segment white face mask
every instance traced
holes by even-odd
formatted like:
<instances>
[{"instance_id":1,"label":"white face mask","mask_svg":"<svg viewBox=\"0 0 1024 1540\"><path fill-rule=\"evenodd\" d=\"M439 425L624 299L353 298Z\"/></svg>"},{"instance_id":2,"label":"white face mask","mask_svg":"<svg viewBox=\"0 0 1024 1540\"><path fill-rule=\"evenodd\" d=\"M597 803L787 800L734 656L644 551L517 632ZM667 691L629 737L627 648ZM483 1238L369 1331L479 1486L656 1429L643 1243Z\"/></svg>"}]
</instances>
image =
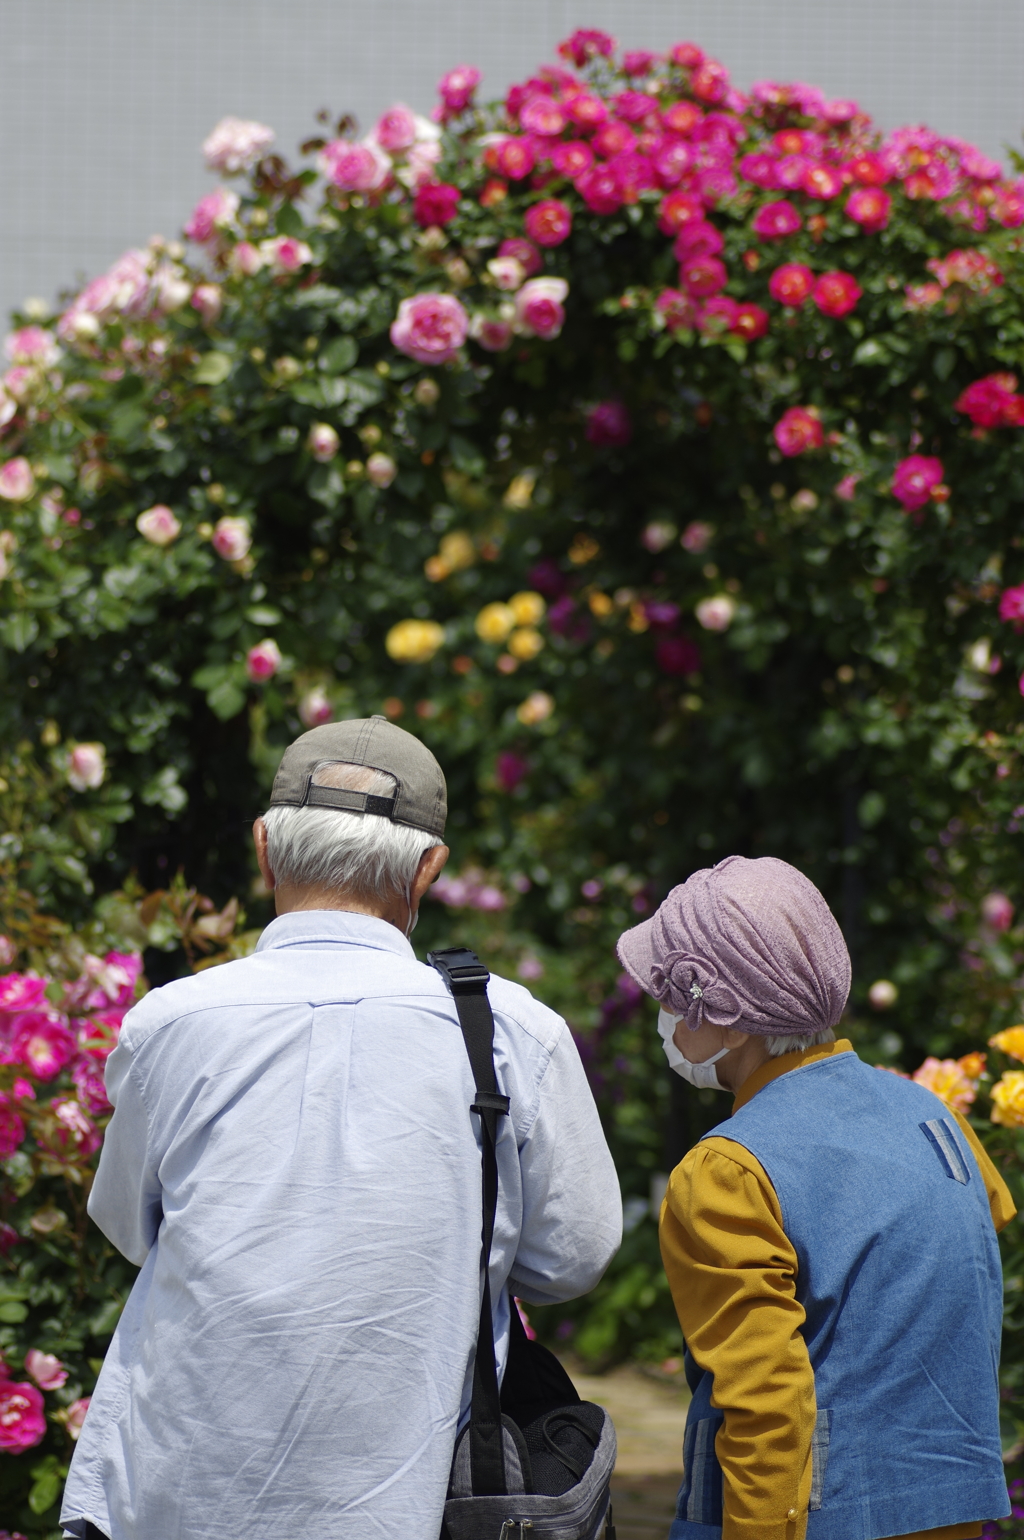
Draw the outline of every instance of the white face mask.
<instances>
[{"instance_id":1,"label":"white face mask","mask_svg":"<svg viewBox=\"0 0 1024 1540\"><path fill-rule=\"evenodd\" d=\"M700 1089L727 1090L720 1082L714 1065L731 1050L726 1046L706 1060L696 1063L690 1061L681 1052L674 1041L674 1033L677 1021L686 1019L681 1015L673 1015L660 1008L658 1019L658 1030L668 1062L673 1071L691 1084Z\"/></svg>"},{"instance_id":2,"label":"white face mask","mask_svg":"<svg viewBox=\"0 0 1024 1540\"><path fill-rule=\"evenodd\" d=\"M410 939L413 932L418 924L419 910L413 911L412 891L411 884L406 884L406 898L408 910L408 915L405 933L406 939Z\"/></svg>"}]
</instances>

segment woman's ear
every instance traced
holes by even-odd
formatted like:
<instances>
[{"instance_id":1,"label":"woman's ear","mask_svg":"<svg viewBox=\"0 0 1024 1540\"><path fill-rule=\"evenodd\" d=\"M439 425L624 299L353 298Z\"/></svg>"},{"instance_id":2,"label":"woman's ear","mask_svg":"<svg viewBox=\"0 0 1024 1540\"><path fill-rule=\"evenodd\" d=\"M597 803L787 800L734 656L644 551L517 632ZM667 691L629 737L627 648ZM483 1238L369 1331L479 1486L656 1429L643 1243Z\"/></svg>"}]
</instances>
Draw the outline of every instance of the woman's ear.
<instances>
[{"instance_id":1,"label":"woman's ear","mask_svg":"<svg viewBox=\"0 0 1024 1540\"><path fill-rule=\"evenodd\" d=\"M731 1050L743 1046L749 1039L751 1035L734 1027L721 1027L723 1045Z\"/></svg>"}]
</instances>

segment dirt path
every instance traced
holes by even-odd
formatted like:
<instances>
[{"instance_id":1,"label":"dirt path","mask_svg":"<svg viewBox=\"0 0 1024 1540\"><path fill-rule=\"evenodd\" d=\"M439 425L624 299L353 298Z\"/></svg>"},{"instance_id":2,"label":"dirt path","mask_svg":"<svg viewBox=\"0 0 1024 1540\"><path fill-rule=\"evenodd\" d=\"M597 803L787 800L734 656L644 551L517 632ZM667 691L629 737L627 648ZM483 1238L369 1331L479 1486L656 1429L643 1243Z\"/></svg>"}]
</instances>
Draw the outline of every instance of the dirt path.
<instances>
[{"instance_id":1,"label":"dirt path","mask_svg":"<svg viewBox=\"0 0 1024 1540\"><path fill-rule=\"evenodd\" d=\"M628 1364L601 1376L583 1374L569 1368L580 1395L605 1407L615 1421L619 1450L613 1489L613 1507L618 1540L665 1540L674 1512L675 1499L682 1472L681 1449L689 1396L684 1383L681 1389L655 1380Z\"/></svg>"}]
</instances>

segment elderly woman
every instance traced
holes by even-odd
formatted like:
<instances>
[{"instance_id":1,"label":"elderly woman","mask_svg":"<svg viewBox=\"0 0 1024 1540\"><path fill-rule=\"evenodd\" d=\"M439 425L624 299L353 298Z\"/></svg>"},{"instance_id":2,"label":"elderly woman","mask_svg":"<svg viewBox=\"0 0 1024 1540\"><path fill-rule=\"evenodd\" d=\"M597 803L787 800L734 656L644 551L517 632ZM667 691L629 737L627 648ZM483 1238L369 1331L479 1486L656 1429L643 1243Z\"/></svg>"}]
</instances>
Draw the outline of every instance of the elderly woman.
<instances>
[{"instance_id":1,"label":"elderly woman","mask_svg":"<svg viewBox=\"0 0 1024 1540\"><path fill-rule=\"evenodd\" d=\"M847 1040L834 1040L850 987L850 961L840 930L820 893L799 871L779 860L732 857L674 888L653 918L620 937L619 958L634 979L660 1003L659 1028L671 1066L693 1084L733 1092L733 1115L697 1144L673 1172L661 1217L661 1249L687 1348L692 1397L684 1445L684 1477L669 1540L876 1540L893 1536L950 1540L981 1535L981 1522L1010 1513L1000 1454L997 1376L1003 1294L996 1233L1014 1214L1009 1194L968 1124L922 1086L862 1063Z\"/></svg>"}]
</instances>

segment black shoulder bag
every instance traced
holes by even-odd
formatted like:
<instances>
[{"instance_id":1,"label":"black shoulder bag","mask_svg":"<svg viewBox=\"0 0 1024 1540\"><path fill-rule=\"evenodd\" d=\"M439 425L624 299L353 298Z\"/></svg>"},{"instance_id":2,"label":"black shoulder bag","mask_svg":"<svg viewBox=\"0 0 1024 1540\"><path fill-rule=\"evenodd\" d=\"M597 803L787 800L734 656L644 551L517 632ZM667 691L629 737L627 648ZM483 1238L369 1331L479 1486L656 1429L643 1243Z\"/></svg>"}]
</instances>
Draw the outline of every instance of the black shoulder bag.
<instances>
[{"instance_id":1,"label":"black shoulder bag","mask_svg":"<svg viewBox=\"0 0 1024 1540\"><path fill-rule=\"evenodd\" d=\"M493 1062L493 1018L487 995L488 972L471 950L454 948L428 954L428 961L443 975L453 995L477 1091L469 1112L480 1119L482 1139L482 1299L474 1372L470 1422L457 1439L444 1514L443 1540L596 1540L604 1524L604 1540L616 1540L608 1494L617 1451L614 1426L604 1409L579 1397L565 1369L550 1351L527 1337L514 1302L510 1300L511 1327L508 1359L502 1388L498 1387L488 1269L498 1194L497 1147L499 1120L509 1114L509 1099L498 1091Z\"/></svg>"}]
</instances>

